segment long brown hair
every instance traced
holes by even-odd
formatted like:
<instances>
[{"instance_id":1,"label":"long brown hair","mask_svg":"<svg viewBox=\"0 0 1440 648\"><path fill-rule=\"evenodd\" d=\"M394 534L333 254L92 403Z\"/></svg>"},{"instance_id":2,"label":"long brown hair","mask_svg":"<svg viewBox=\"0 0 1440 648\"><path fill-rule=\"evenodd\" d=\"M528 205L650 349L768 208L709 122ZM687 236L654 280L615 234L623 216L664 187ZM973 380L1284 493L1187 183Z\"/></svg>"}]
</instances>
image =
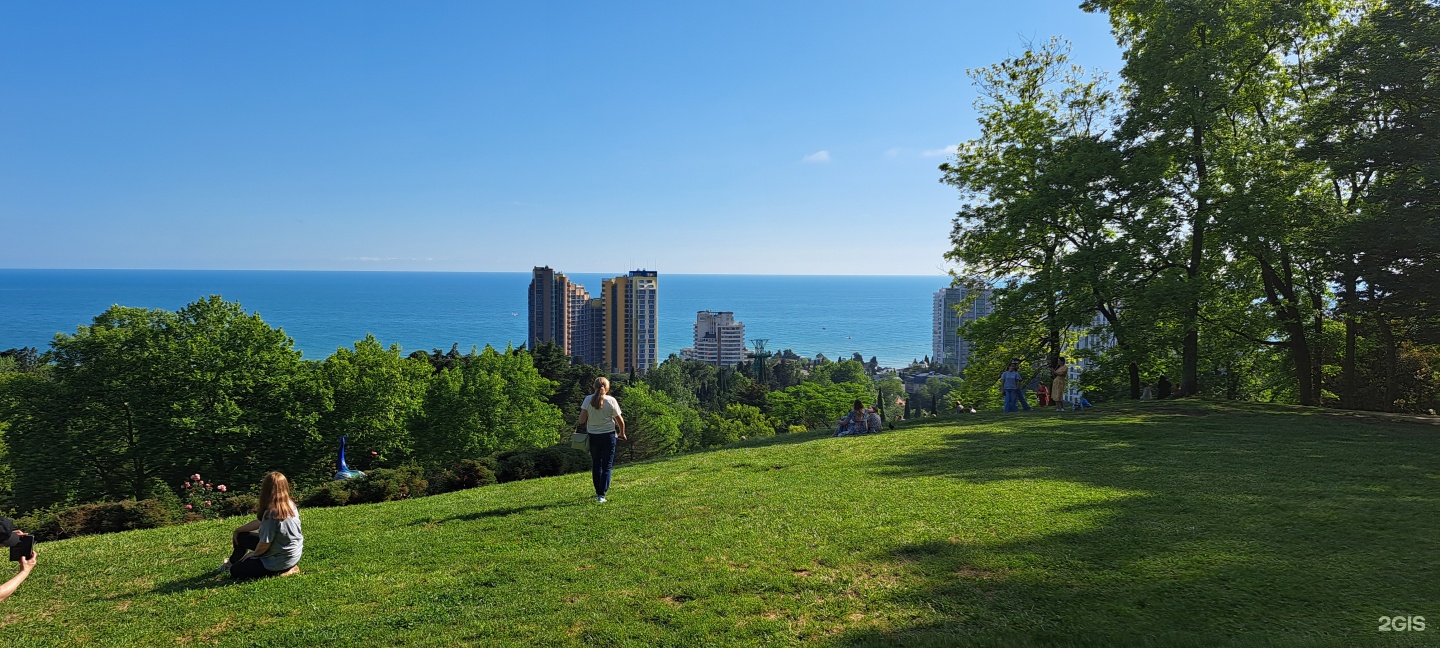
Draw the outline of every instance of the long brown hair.
<instances>
[{"instance_id":1,"label":"long brown hair","mask_svg":"<svg viewBox=\"0 0 1440 648\"><path fill-rule=\"evenodd\" d=\"M607 377L600 376L595 378L593 385L594 393L591 398L591 407L598 411L604 409L604 398L601 392L602 388L608 391L610 384Z\"/></svg>"},{"instance_id":2,"label":"long brown hair","mask_svg":"<svg viewBox=\"0 0 1440 648\"><path fill-rule=\"evenodd\" d=\"M288 479L281 473L277 471L268 472L262 479L256 512L262 518L268 513L273 520L284 520L299 514L291 497Z\"/></svg>"}]
</instances>

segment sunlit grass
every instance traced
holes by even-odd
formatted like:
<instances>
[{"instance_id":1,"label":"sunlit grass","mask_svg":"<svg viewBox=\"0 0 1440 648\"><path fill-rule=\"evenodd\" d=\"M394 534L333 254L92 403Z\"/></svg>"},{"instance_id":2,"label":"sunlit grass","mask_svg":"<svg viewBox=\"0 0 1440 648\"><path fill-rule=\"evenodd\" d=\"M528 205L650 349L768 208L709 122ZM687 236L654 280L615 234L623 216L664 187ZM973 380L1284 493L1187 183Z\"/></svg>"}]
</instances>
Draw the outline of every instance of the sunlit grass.
<instances>
[{"instance_id":1,"label":"sunlit grass","mask_svg":"<svg viewBox=\"0 0 1440 648\"><path fill-rule=\"evenodd\" d=\"M1432 429L1405 423L1365 423L1275 409L1154 406L1110 413L994 415L932 420L878 435L836 439L810 433L618 469L610 503L590 502L588 474L508 484L404 502L303 512L306 550L302 575L233 586L211 573L224 555L233 520L46 543L35 575L0 611L0 629L8 643L26 645L783 645L1418 645L1440 632L1440 577L1434 565L1440 528L1440 446ZM1422 633L1378 633L1376 619L1383 614L1433 615L1432 628Z\"/></svg>"}]
</instances>

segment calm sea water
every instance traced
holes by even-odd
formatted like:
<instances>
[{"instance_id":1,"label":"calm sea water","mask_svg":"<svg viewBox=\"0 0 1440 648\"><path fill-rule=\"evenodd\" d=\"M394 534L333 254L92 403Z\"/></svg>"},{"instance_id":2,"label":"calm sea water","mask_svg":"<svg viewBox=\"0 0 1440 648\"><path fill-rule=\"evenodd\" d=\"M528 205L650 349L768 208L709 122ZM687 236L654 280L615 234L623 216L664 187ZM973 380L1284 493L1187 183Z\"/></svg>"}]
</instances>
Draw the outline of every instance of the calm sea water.
<instances>
[{"instance_id":1,"label":"calm sea water","mask_svg":"<svg viewBox=\"0 0 1440 648\"><path fill-rule=\"evenodd\" d=\"M25 346L46 348L56 332L71 333L113 304L174 310L213 293L237 302L291 336L307 358L321 359L371 333L385 344L399 343L405 352L452 347L522 345L527 340L527 291L530 273L70 270L0 270L0 349ZM931 295L949 282L947 277L694 275L660 273L659 349L662 357L692 345L695 313L700 310L732 311L746 326L747 338L769 338L769 350L791 349L804 356L848 357L855 352L876 357L885 366L902 366L931 352ZM604 275L570 273L569 277L597 293Z\"/></svg>"}]
</instances>

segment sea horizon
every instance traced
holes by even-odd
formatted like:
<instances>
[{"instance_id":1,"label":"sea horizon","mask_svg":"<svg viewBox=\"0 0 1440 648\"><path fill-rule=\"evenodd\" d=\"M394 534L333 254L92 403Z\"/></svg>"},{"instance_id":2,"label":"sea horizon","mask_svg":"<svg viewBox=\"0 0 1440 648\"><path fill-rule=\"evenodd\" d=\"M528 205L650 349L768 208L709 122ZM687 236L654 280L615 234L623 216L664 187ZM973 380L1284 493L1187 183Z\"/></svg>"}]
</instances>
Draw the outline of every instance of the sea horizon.
<instances>
[{"instance_id":1,"label":"sea horizon","mask_svg":"<svg viewBox=\"0 0 1440 648\"><path fill-rule=\"evenodd\" d=\"M519 274L530 275L532 271L486 270L429 270L407 269L242 269L208 268L30 268L0 267L0 272L19 271L33 271L48 272L52 271L157 272L282 272L305 273L393 273L416 274L430 273L439 274ZM928 274L831 274L801 273L712 273L668 272L644 267L612 273L601 271L570 271L554 268L557 273L569 275L594 275L619 276L633 270L652 270L667 276L735 276L758 277L944 277L952 276L946 273Z\"/></svg>"},{"instance_id":2,"label":"sea horizon","mask_svg":"<svg viewBox=\"0 0 1440 648\"><path fill-rule=\"evenodd\" d=\"M112 305L173 310L215 293L287 332L306 359L318 360L371 334L385 345L400 344L402 352L520 346L528 340L528 271L320 270L242 270L15 268L0 270L0 349L30 346L45 350L56 333L70 334ZM789 349L803 356L876 358L883 366L902 366L930 354L932 294L951 282L947 275L826 275L661 273L659 351L662 358L692 345L695 313L702 310L729 311L746 326L746 341L764 338L770 351ZM602 280L628 272L577 272L555 268L594 293Z\"/></svg>"}]
</instances>

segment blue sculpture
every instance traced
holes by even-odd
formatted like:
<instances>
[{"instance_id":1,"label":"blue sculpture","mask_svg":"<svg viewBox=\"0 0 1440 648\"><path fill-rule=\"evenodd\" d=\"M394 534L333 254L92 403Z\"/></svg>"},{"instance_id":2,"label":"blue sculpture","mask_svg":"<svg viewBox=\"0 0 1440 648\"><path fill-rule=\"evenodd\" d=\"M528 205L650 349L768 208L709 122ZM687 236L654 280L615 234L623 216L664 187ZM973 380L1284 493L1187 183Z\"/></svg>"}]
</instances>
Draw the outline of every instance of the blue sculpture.
<instances>
[{"instance_id":1,"label":"blue sculpture","mask_svg":"<svg viewBox=\"0 0 1440 648\"><path fill-rule=\"evenodd\" d=\"M364 477L365 473L361 471L349 469L345 459L346 436L342 435L340 439L340 443L338 455L338 469L333 478L338 480Z\"/></svg>"}]
</instances>

